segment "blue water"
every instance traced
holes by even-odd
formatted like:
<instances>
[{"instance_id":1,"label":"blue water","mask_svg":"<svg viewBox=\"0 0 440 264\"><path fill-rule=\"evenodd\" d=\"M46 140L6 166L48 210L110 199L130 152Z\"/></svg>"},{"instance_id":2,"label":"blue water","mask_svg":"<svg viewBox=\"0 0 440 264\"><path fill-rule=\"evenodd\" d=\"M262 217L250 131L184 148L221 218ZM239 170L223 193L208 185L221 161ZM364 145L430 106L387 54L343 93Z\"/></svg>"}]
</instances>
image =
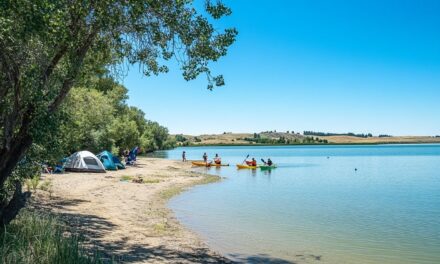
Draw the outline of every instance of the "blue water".
<instances>
[{"instance_id":1,"label":"blue water","mask_svg":"<svg viewBox=\"0 0 440 264\"><path fill-rule=\"evenodd\" d=\"M205 147L179 148L157 154L170 159L180 159L182 151L186 150L188 159L200 159L204 151L211 157L216 153L221 155L224 161L233 164L241 163L247 154L258 159L270 157L279 166L273 171L248 170L237 170L235 166L209 169L195 168L225 177L222 182L196 187L171 200L169 204L181 222L204 238L211 247L232 258L246 262L258 262L265 263L290 261L296 263L440 263L440 145L379 145L375 146L312 146L266 147Z\"/></svg>"}]
</instances>

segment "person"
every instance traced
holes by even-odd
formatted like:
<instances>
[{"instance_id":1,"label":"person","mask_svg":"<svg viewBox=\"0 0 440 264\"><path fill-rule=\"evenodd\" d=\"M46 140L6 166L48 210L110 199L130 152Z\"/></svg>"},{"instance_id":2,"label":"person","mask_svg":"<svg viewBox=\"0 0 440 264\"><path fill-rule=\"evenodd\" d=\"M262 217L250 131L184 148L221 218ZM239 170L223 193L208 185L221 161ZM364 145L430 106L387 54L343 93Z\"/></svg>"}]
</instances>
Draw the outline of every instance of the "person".
<instances>
[{"instance_id":1,"label":"person","mask_svg":"<svg viewBox=\"0 0 440 264\"><path fill-rule=\"evenodd\" d=\"M269 157L267 163L268 166L272 166L273 163Z\"/></svg>"},{"instance_id":2,"label":"person","mask_svg":"<svg viewBox=\"0 0 440 264\"><path fill-rule=\"evenodd\" d=\"M249 166L257 166L257 162L256 162L255 158L252 158L251 165Z\"/></svg>"},{"instance_id":3,"label":"person","mask_svg":"<svg viewBox=\"0 0 440 264\"><path fill-rule=\"evenodd\" d=\"M206 162L207 164L208 158L208 157L206 153L206 151L203 155L203 159L205 163Z\"/></svg>"},{"instance_id":4,"label":"person","mask_svg":"<svg viewBox=\"0 0 440 264\"><path fill-rule=\"evenodd\" d=\"M216 164L220 165L221 163L221 158L217 155L219 154L215 154L215 156L214 160L215 164Z\"/></svg>"},{"instance_id":5,"label":"person","mask_svg":"<svg viewBox=\"0 0 440 264\"><path fill-rule=\"evenodd\" d=\"M186 153L187 152L183 151L182 156L182 161L184 162L188 161L186 159Z\"/></svg>"},{"instance_id":6,"label":"person","mask_svg":"<svg viewBox=\"0 0 440 264\"><path fill-rule=\"evenodd\" d=\"M126 149L123 151L124 162L127 164L128 163L129 151L130 150Z\"/></svg>"}]
</instances>

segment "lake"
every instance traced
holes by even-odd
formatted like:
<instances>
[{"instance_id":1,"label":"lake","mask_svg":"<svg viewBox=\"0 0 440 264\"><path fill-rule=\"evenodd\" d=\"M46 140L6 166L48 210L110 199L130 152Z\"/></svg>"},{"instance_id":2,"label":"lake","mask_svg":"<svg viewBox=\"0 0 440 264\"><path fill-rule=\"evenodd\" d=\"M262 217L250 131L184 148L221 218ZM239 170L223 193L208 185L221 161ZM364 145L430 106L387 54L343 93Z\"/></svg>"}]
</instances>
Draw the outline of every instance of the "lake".
<instances>
[{"instance_id":1,"label":"lake","mask_svg":"<svg viewBox=\"0 0 440 264\"><path fill-rule=\"evenodd\" d=\"M230 163L231 167L211 168L194 168L199 171L205 171L225 177L221 182L195 187L171 200L169 205L183 224L200 235L213 249L233 259L254 263L440 263L440 145L395 145L341 146L330 146L189 147L160 152L155 155L171 159L181 159L182 150L187 151L187 158L200 160L205 151L211 159L217 152L225 163ZM236 170L235 163L242 163L247 154L258 159L270 157L279 167L271 171L251 170Z\"/></svg>"}]
</instances>

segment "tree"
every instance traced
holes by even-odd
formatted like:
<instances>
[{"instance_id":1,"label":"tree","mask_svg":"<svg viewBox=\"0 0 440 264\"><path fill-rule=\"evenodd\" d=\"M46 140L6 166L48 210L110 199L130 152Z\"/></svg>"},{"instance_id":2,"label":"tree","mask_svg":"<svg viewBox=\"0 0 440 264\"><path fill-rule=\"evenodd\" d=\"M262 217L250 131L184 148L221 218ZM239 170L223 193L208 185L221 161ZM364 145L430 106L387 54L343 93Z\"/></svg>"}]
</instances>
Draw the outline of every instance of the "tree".
<instances>
[{"instance_id":1,"label":"tree","mask_svg":"<svg viewBox=\"0 0 440 264\"><path fill-rule=\"evenodd\" d=\"M56 117L60 107L74 85L83 83L94 75L103 73L96 70L108 65L139 64L145 75L164 73L168 71L167 65L161 63L174 58L179 62L185 80L192 80L205 73L208 81L208 89L225 84L222 75L212 77L208 62L216 61L227 53L227 48L234 42L237 31L231 27L221 32L216 30L207 18L197 13L191 0L86 0L82 1L62 0L55 1L45 0L1 0L0 6L0 190L6 192L10 190L21 190L20 182L17 178L12 185L7 183L16 167L33 144L44 144L58 125ZM11 200L5 198L0 201L0 224L6 224L17 213L21 192L15 191ZM230 14L231 10L220 2L214 4L208 0L205 4L206 13L212 17L213 21Z\"/></svg>"}]
</instances>

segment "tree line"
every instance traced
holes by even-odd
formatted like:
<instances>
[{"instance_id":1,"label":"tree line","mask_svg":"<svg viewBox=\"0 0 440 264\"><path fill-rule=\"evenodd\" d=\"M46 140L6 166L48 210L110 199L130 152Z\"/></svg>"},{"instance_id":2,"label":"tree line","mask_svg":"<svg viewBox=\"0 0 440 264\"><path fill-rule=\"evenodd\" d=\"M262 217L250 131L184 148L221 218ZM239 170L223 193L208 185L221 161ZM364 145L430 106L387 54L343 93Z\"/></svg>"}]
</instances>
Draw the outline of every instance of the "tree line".
<instances>
[{"instance_id":1,"label":"tree line","mask_svg":"<svg viewBox=\"0 0 440 264\"><path fill-rule=\"evenodd\" d=\"M317 136L349 136L365 138L372 137L374 136L370 133L364 134L357 134L349 132L350 133L328 133L322 132L308 131L304 131L303 133L304 135Z\"/></svg>"}]
</instances>

